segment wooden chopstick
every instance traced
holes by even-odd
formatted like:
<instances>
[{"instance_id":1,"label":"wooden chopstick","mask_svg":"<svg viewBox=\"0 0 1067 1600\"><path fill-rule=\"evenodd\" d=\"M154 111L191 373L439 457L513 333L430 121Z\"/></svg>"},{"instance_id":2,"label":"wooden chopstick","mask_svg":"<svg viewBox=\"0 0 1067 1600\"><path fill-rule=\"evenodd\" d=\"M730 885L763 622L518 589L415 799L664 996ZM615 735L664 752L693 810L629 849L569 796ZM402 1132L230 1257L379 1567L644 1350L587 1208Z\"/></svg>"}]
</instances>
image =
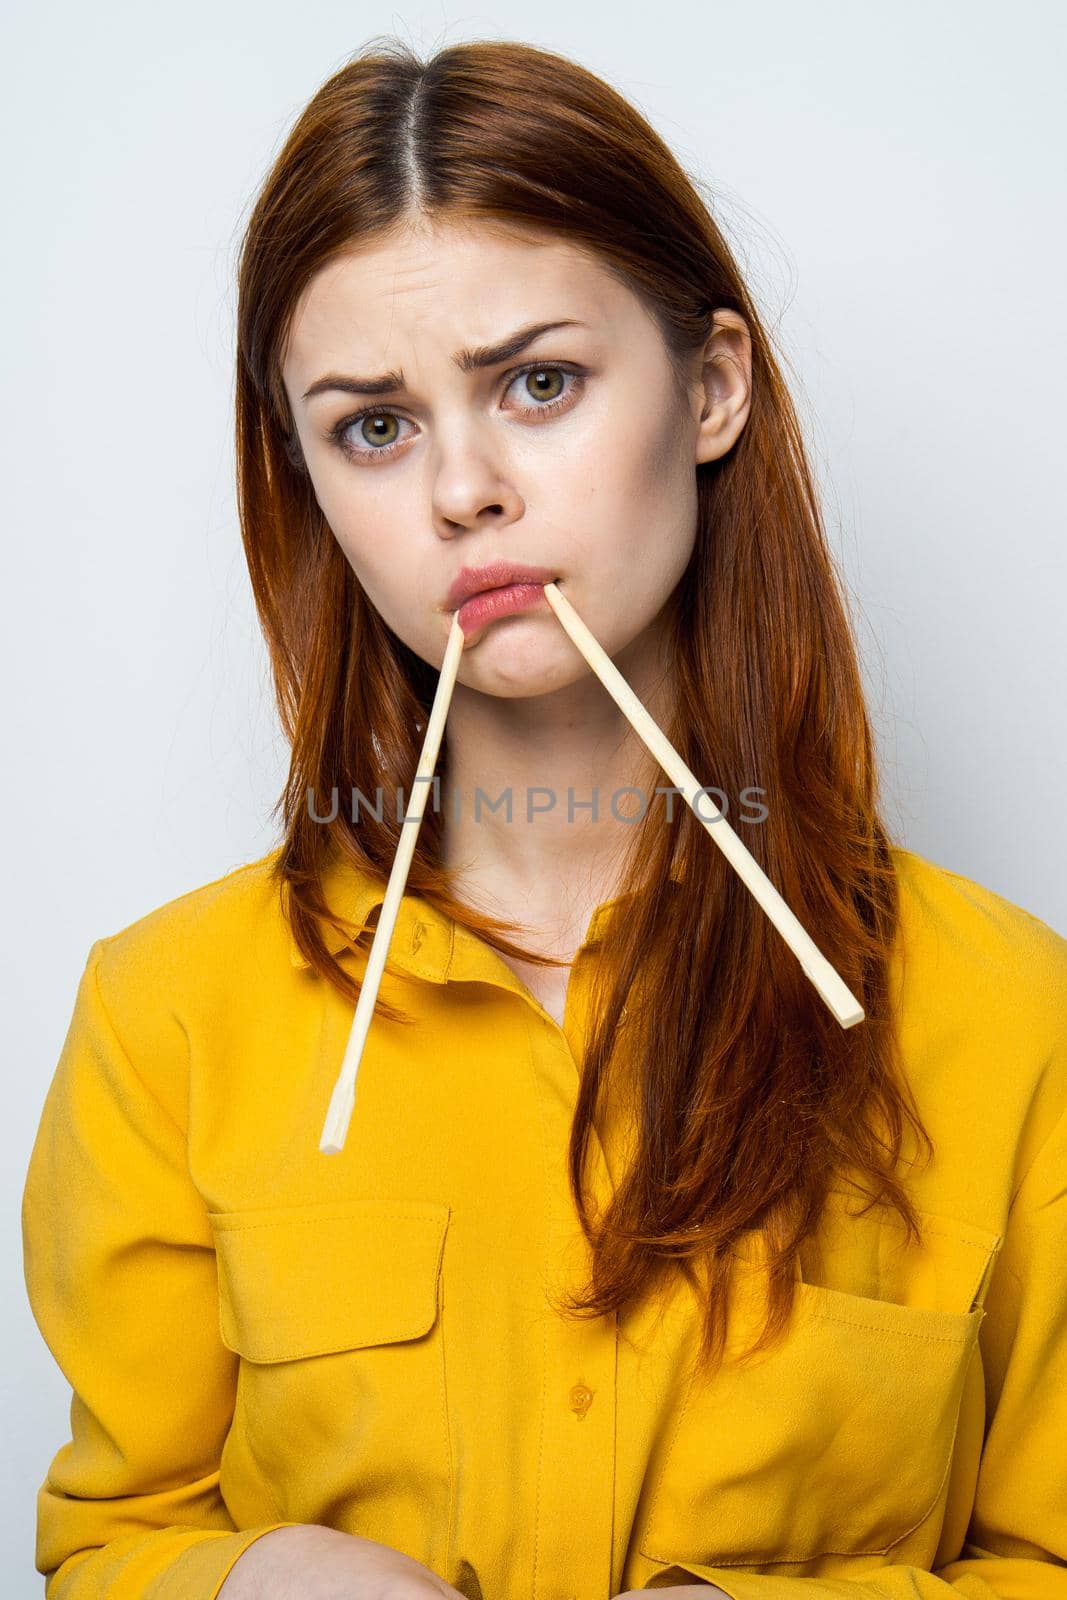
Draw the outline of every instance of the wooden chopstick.
<instances>
[{"instance_id":1,"label":"wooden chopstick","mask_svg":"<svg viewBox=\"0 0 1067 1600\"><path fill-rule=\"evenodd\" d=\"M814 942L721 812L709 819L696 808L701 785L556 584L545 584L545 594L565 630L630 722L636 732L682 794L692 810L743 880L801 963L802 968L842 1027L849 1028L865 1018L862 1007Z\"/></svg>"},{"instance_id":2,"label":"wooden chopstick","mask_svg":"<svg viewBox=\"0 0 1067 1600\"><path fill-rule=\"evenodd\" d=\"M437 760L442 735L460 663L465 637L456 612L453 618L413 785L410 813L406 814L372 945L340 1071L332 1093L318 1149L327 1154L337 1153L343 1148L353 1112L356 1078L372 1017L389 946L403 894Z\"/></svg>"}]
</instances>

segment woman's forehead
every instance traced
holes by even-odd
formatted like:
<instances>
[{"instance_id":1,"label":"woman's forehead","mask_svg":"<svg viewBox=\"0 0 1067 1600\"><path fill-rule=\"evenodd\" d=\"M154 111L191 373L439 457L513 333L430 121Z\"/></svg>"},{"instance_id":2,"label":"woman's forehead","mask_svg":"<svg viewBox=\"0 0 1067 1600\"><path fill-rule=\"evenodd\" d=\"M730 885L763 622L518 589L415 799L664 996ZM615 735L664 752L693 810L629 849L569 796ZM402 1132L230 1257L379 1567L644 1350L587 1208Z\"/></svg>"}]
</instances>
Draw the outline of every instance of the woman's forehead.
<instances>
[{"instance_id":1,"label":"woman's forehead","mask_svg":"<svg viewBox=\"0 0 1067 1600\"><path fill-rule=\"evenodd\" d=\"M541 292L583 301L588 311L594 311L611 275L593 252L560 238L530 232L527 236L502 232L486 223L484 232L471 231L478 225L459 224L429 233L390 235L346 251L321 267L304 289L298 307L298 313L319 305L372 301L376 304L414 302L421 297L443 296L445 306L464 298L474 298L474 309L485 304L487 316L504 299L518 300Z\"/></svg>"},{"instance_id":2,"label":"woman's forehead","mask_svg":"<svg viewBox=\"0 0 1067 1600\"><path fill-rule=\"evenodd\" d=\"M465 349L493 346L529 325L567 322L601 334L628 323L637 310L635 298L590 254L567 245L487 237L481 245L462 235L437 241L385 240L327 264L311 281L299 299L291 324L285 359L286 378L298 394L315 378L310 366L351 362L362 370L398 364L385 352L439 346L455 358Z\"/></svg>"}]
</instances>

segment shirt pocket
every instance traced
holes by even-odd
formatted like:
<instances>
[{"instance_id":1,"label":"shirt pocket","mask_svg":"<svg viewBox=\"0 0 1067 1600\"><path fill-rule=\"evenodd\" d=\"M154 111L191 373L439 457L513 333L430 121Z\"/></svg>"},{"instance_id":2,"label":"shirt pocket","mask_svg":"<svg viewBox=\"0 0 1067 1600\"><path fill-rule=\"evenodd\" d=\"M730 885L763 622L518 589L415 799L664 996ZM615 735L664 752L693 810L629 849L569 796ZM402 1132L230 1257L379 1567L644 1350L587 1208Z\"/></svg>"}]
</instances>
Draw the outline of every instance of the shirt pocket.
<instances>
[{"instance_id":1,"label":"shirt pocket","mask_svg":"<svg viewBox=\"0 0 1067 1600\"><path fill-rule=\"evenodd\" d=\"M436 1201L355 1199L210 1213L218 1266L219 1326L222 1342L240 1357L234 1429L245 1444L245 1466L265 1477L273 1502L286 1520L325 1522L407 1549L415 1529L447 1528L452 1490L442 1325L442 1261L451 1207ZM416 1558L425 1561L442 1553L429 1544Z\"/></svg>"},{"instance_id":2,"label":"shirt pocket","mask_svg":"<svg viewBox=\"0 0 1067 1600\"><path fill-rule=\"evenodd\" d=\"M985 1313L982 1304L1001 1235L939 1214L918 1212L926 1240L919 1249L900 1249L888 1222L853 1218L840 1249L826 1257L817 1282L800 1266L793 1317L781 1343L745 1365L730 1362L710 1380L696 1375L677 1410L656 1477L639 1549L655 1562L727 1566L809 1561L823 1555L882 1555L898 1544L932 1512L947 1484L965 1380ZM755 1235L738 1283L738 1316L731 1315L730 1347L744 1350L759 1330L753 1307L764 1309L760 1240Z\"/></svg>"}]
</instances>

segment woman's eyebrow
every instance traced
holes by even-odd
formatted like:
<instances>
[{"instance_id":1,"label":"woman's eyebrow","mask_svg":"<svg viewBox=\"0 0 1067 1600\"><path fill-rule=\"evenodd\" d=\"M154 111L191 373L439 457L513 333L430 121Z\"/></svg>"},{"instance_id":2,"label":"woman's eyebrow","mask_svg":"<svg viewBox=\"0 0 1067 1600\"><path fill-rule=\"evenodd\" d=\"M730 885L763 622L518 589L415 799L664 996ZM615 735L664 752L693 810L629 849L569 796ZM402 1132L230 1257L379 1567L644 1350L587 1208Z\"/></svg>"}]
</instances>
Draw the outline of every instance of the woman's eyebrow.
<instances>
[{"instance_id":1,"label":"woman's eyebrow","mask_svg":"<svg viewBox=\"0 0 1067 1600\"><path fill-rule=\"evenodd\" d=\"M566 319L558 321L531 324L516 331L496 345L479 347L454 353L452 360L464 372L470 372L501 363L520 353L540 335L564 327L584 327L588 325L575 319ZM370 378L329 373L318 379L305 391L302 398L306 401L321 393L332 391L374 396L397 392L405 388L404 372L400 369Z\"/></svg>"}]
</instances>

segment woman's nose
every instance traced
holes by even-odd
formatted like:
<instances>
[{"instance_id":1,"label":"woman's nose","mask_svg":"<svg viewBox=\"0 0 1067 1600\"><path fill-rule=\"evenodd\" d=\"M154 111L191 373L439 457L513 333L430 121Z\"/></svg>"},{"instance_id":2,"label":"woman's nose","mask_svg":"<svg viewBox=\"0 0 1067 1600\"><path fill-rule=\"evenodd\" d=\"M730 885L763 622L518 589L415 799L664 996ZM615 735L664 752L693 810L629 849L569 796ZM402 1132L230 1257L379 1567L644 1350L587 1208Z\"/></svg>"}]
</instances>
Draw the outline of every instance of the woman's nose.
<instances>
[{"instance_id":1,"label":"woman's nose","mask_svg":"<svg viewBox=\"0 0 1067 1600\"><path fill-rule=\"evenodd\" d=\"M462 531L476 528L481 525L506 525L522 516L524 506L523 499L501 465L472 438L468 437L444 452L432 491L434 525L441 536L449 538Z\"/></svg>"}]
</instances>

